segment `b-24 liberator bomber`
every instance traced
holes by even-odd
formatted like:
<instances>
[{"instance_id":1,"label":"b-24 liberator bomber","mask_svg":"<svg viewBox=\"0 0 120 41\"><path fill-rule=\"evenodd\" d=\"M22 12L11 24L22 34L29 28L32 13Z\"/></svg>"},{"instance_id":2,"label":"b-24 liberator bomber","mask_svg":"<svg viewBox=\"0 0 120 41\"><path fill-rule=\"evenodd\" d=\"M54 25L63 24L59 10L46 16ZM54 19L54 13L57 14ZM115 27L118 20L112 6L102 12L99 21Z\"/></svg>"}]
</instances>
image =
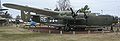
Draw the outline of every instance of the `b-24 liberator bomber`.
<instances>
[{"instance_id":1,"label":"b-24 liberator bomber","mask_svg":"<svg viewBox=\"0 0 120 41\"><path fill-rule=\"evenodd\" d=\"M53 18L54 19L59 20L57 22L53 23L52 23L48 21L45 23L50 23L51 26L53 26L59 30L69 31L76 30L85 30L87 28L98 28L109 26L111 26L115 20L113 19L116 19L112 16L108 15L100 15L96 16L95 14L95 16L89 15L85 12L90 12L86 10L89 10L88 6L86 6L83 8L75 12L74 12L72 8L69 9L72 11L55 11L40 9L27 6L25 6L14 4L8 3L4 3L3 6L14 9L20 10L24 12L28 12L28 18L26 19L31 19L29 18L30 16L30 12L34 12L34 13L48 16ZM82 13L84 14L78 14L79 12ZM97 29L99 30L101 29ZM23 19L24 21L24 18ZM49 18L48 19L49 21Z\"/></svg>"}]
</instances>

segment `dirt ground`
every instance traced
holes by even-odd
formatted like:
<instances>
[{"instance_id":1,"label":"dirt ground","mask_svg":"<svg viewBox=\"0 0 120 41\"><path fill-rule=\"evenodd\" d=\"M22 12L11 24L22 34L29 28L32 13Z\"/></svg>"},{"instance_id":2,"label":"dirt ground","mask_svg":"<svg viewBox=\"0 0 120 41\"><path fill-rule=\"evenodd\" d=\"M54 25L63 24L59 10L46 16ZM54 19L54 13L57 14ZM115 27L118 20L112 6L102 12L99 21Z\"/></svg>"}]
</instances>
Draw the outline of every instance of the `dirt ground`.
<instances>
[{"instance_id":1,"label":"dirt ground","mask_svg":"<svg viewBox=\"0 0 120 41\"><path fill-rule=\"evenodd\" d=\"M112 33L98 34L74 34L76 35L70 34L62 34L64 35L56 34L51 34L45 33L35 32L31 32L26 29L18 28L20 27L10 26L6 26L4 27L0 27L0 41L120 41L120 33L116 34L117 33Z\"/></svg>"}]
</instances>

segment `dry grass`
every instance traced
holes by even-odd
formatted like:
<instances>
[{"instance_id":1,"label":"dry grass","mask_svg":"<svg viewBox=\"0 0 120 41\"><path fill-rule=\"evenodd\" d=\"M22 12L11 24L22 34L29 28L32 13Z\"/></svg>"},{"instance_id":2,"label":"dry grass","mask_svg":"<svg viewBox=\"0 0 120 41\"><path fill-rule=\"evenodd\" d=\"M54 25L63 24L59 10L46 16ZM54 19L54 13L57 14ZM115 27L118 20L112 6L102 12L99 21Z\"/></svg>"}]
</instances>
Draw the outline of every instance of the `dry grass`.
<instances>
[{"instance_id":1,"label":"dry grass","mask_svg":"<svg viewBox=\"0 0 120 41\"><path fill-rule=\"evenodd\" d=\"M117 36L115 33L109 33L102 35L104 34L78 34L74 35L70 34L64 34L62 35L58 34L54 34L40 33L30 32L27 30L16 27L10 26L8 27L0 27L0 41L120 41L120 32Z\"/></svg>"}]
</instances>

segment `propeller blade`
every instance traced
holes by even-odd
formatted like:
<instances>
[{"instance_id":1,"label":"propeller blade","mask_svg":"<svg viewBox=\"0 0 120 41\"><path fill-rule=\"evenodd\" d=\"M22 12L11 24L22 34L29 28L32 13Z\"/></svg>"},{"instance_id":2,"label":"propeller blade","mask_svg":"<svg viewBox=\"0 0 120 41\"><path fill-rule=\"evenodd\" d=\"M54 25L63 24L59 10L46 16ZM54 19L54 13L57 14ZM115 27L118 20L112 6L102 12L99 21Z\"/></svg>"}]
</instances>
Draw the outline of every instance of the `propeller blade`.
<instances>
[{"instance_id":1,"label":"propeller blade","mask_svg":"<svg viewBox=\"0 0 120 41\"><path fill-rule=\"evenodd\" d=\"M75 13L71 7L70 9L72 13L70 14L75 14Z\"/></svg>"},{"instance_id":2,"label":"propeller blade","mask_svg":"<svg viewBox=\"0 0 120 41\"><path fill-rule=\"evenodd\" d=\"M80 11L80 10L81 9L77 10L76 14Z\"/></svg>"},{"instance_id":3,"label":"propeller blade","mask_svg":"<svg viewBox=\"0 0 120 41\"><path fill-rule=\"evenodd\" d=\"M79 10L75 13L71 7L70 9L72 13L71 13L73 18L75 18L76 17L78 12L79 12Z\"/></svg>"},{"instance_id":4,"label":"propeller blade","mask_svg":"<svg viewBox=\"0 0 120 41\"><path fill-rule=\"evenodd\" d=\"M88 5L85 5L84 10L88 10L87 9L89 10Z\"/></svg>"}]
</instances>

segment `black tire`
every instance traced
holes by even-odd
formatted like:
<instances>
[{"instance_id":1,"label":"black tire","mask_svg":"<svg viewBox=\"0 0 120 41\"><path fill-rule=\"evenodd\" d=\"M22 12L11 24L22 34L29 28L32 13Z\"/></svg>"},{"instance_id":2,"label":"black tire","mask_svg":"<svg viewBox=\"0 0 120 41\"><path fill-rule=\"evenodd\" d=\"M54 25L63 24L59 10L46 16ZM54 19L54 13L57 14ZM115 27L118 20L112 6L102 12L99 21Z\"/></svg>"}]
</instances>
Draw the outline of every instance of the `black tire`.
<instances>
[{"instance_id":1,"label":"black tire","mask_svg":"<svg viewBox=\"0 0 120 41\"><path fill-rule=\"evenodd\" d=\"M102 31L104 29L98 29L98 31Z\"/></svg>"}]
</instances>

